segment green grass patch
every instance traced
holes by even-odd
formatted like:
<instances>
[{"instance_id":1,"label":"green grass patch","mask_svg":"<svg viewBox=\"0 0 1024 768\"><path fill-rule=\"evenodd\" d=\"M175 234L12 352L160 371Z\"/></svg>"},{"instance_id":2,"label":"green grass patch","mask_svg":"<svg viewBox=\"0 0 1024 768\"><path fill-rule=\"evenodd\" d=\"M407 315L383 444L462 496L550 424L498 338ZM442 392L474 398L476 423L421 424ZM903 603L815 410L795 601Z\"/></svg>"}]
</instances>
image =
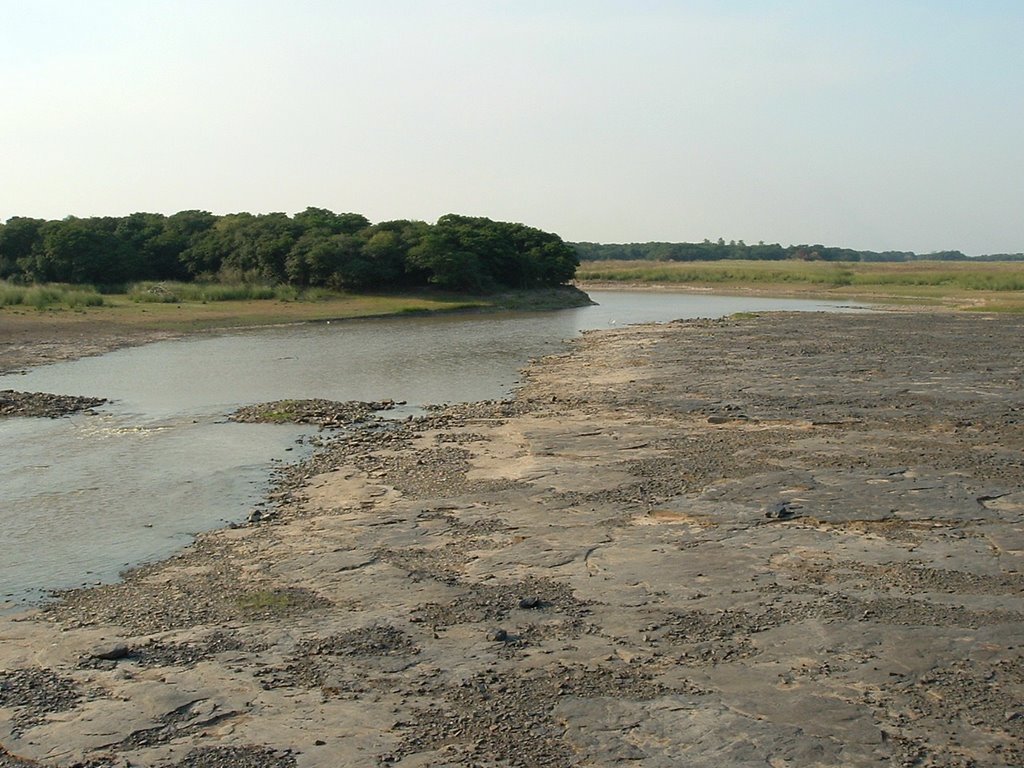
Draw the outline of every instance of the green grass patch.
<instances>
[{"instance_id":1,"label":"green grass patch","mask_svg":"<svg viewBox=\"0 0 1024 768\"><path fill-rule=\"evenodd\" d=\"M99 307L105 304L104 298L93 286L56 284L25 286L12 285L5 282L0 282L0 306L15 306L30 307L41 310L55 308L78 309L86 307Z\"/></svg>"},{"instance_id":2,"label":"green grass patch","mask_svg":"<svg viewBox=\"0 0 1024 768\"><path fill-rule=\"evenodd\" d=\"M131 300L142 303L173 303L269 300L295 300L300 292L290 286L276 286L239 283L235 284L217 283L188 283L167 281L165 282L143 282L130 285L126 293Z\"/></svg>"},{"instance_id":3,"label":"green grass patch","mask_svg":"<svg viewBox=\"0 0 1024 768\"><path fill-rule=\"evenodd\" d=\"M239 595L236 599L236 606L245 613L279 613L288 611L292 606L293 602L292 596L289 592L274 590L260 590Z\"/></svg>"}]
</instances>

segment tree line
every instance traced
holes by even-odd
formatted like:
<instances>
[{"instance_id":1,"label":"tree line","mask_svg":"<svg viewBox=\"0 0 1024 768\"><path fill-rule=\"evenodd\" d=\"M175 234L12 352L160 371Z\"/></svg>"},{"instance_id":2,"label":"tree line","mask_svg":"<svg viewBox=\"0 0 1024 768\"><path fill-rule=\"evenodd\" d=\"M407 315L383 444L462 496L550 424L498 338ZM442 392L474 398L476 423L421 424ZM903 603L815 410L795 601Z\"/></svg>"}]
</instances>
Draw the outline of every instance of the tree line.
<instances>
[{"instance_id":1,"label":"tree line","mask_svg":"<svg viewBox=\"0 0 1024 768\"><path fill-rule=\"evenodd\" d=\"M464 293L557 286L572 280L579 262L575 250L557 235L521 224L453 214L444 215L434 224L406 219L372 224L364 215L310 207L291 216L284 213L216 215L195 209L168 215L141 212L122 217L65 218L58 221L15 216L0 225L0 279L26 284L52 282L114 286L148 280L257 282L352 290L397 290L431 286Z\"/></svg>"},{"instance_id":2,"label":"tree line","mask_svg":"<svg viewBox=\"0 0 1024 768\"><path fill-rule=\"evenodd\" d=\"M749 245L741 241L719 239L716 243L706 239L700 243L679 243L655 242L622 244L574 243L577 254L582 261L619 260L688 261L712 261L733 259L754 260L781 260L796 259L812 261L889 262L923 260L956 261L1011 261L1024 260L1024 253L1008 254L994 254L977 257L969 257L957 250L919 254L909 251L890 251L878 252L809 244L785 246L761 243Z\"/></svg>"}]
</instances>

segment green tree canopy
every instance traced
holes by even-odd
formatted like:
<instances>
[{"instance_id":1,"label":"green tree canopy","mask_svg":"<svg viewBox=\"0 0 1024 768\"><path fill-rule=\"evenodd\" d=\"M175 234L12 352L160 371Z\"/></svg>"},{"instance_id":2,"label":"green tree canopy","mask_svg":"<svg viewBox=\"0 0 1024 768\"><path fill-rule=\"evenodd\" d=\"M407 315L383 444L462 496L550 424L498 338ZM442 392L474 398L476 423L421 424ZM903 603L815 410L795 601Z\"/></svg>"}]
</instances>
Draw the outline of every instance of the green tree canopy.
<instances>
[{"instance_id":1,"label":"green tree canopy","mask_svg":"<svg viewBox=\"0 0 1024 768\"><path fill-rule=\"evenodd\" d=\"M450 290L479 292L508 288L529 288L562 284L571 279L578 264L577 253L557 236L522 224L454 214L443 216L433 225L421 221L399 220L371 224L364 215L311 207L292 216L282 213L254 214L243 212L217 216L205 211L189 210L170 215L140 212L123 217L70 218L52 221L15 216L0 226L0 278L24 281L86 282L107 285L139 280L240 280L365 290L381 290L435 286Z\"/></svg>"}]
</instances>

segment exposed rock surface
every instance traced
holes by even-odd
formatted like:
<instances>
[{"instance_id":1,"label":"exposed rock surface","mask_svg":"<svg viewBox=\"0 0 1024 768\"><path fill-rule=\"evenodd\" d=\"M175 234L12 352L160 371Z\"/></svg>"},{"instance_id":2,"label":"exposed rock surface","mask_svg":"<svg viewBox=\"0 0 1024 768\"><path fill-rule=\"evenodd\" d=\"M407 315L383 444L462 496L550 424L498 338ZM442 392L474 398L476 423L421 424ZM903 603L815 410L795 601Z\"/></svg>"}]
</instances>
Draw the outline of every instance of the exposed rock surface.
<instances>
[{"instance_id":1,"label":"exposed rock surface","mask_svg":"<svg viewBox=\"0 0 1024 768\"><path fill-rule=\"evenodd\" d=\"M916 314L790 315L682 323L587 334L570 353L535 363L517 399L434 410L423 418L353 431L328 440L313 458L282 473L259 523L209 534L167 562L141 568L120 584L67 593L53 608L0 621L0 766L447 766L1020 766L1024 760L1024 318Z\"/></svg>"},{"instance_id":2,"label":"exposed rock surface","mask_svg":"<svg viewBox=\"0 0 1024 768\"><path fill-rule=\"evenodd\" d=\"M334 401L322 399L305 399L301 400L283 400L242 407L228 417L233 421L255 423L283 423L310 424L325 428L340 428L373 421L375 413L394 409L396 402L389 400L374 402L350 401Z\"/></svg>"},{"instance_id":3,"label":"exposed rock surface","mask_svg":"<svg viewBox=\"0 0 1024 768\"><path fill-rule=\"evenodd\" d=\"M102 398L60 395L44 393L23 392L12 390L0 390L0 418L16 416L57 418L77 412L90 410L105 403L106 399Z\"/></svg>"}]
</instances>

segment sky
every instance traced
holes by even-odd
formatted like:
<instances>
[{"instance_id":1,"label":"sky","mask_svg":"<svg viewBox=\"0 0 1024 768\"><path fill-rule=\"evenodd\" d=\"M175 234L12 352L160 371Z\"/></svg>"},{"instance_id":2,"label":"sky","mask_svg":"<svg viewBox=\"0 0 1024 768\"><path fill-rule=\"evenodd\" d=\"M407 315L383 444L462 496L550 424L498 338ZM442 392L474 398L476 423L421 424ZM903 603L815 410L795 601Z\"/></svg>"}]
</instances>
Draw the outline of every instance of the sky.
<instances>
[{"instance_id":1,"label":"sky","mask_svg":"<svg viewBox=\"0 0 1024 768\"><path fill-rule=\"evenodd\" d=\"M0 217L122 216L135 211L298 212L309 206L362 213L374 222L395 219L435 220L448 212L522 222L574 241L618 242L729 240L823 244L873 250L961 250L969 255L1024 251L1024 2L1017 0L479 0L0 0Z\"/></svg>"}]
</instances>

